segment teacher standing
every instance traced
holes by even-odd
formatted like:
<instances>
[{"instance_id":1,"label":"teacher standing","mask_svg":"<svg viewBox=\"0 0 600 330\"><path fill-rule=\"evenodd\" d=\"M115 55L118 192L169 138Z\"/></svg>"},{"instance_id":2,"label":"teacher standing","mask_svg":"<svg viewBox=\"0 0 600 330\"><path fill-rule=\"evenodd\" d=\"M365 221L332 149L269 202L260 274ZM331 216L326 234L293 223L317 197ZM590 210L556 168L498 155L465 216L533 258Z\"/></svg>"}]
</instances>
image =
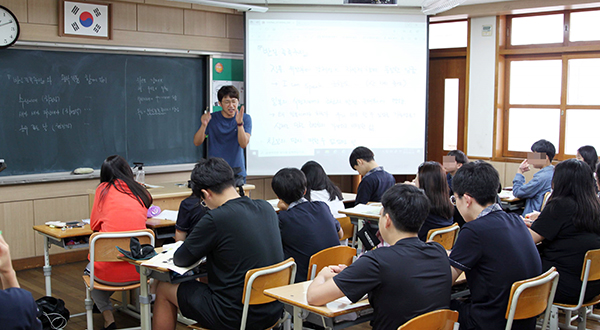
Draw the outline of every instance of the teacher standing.
<instances>
[{"instance_id":1,"label":"teacher standing","mask_svg":"<svg viewBox=\"0 0 600 330\"><path fill-rule=\"evenodd\" d=\"M246 175L245 162L243 150L249 144L252 127L252 121L250 115L244 113L244 105L238 111L239 101L239 91L233 86L223 86L218 92L217 97L222 111L211 114L210 112L202 115L201 120L201 126L194 136L194 144L199 147L208 138L208 157L221 157L232 167L235 173L239 167L240 169L239 175L243 177L245 182Z\"/></svg>"}]
</instances>

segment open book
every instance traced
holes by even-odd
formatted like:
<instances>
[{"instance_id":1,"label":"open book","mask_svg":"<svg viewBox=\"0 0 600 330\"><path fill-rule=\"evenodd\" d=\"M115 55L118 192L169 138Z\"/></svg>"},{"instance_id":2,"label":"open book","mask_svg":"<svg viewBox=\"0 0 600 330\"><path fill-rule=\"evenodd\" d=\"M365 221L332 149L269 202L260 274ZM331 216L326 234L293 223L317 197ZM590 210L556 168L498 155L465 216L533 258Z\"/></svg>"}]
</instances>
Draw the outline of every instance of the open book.
<instances>
[{"instance_id":1,"label":"open book","mask_svg":"<svg viewBox=\"0 0 600 330\"><path fill-rule=\"evenodd\" d=\"M181 275L196 267L200 264L206 261L206 257L202 258L192 265L188 267L181 267L174 265L173 261L173 257L175 252L181 245L184 241L179 241L172 244L167 244L163 246L163 251L154 257L142 263L143 266L157 267L162 268L166 268L175 272Z\"/></svg>"}]
</instances>

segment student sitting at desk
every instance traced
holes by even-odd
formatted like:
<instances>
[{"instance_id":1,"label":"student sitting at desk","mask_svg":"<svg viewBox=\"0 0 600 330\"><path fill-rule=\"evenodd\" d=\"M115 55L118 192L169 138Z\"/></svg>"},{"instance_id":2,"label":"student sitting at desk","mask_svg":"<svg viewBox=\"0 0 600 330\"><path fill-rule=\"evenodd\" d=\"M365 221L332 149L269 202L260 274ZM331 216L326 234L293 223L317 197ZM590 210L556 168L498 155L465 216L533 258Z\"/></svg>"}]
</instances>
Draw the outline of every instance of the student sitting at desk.
<instances>
[{"instance_id":1,"label":"student sitting at desk","mask_svg":"<svg viewBox=\"0 0 600 330\"><path fill-rule=\"evenodd\" d=\"M42 325L37 316L38 310L37 305L30 292L20 288L15 272L13 268L8 245L4 239L0 231L0 278L3 290L0 290L0 306L3 306L0 310L0 323L3 329L42 330Z\"/></svg>"},{"instance_id":2,"label":"student sitting at desk","mask_svg":"<svg viewBox=\"0 0 600 330\"><path fill-rule=\"evenodd\" d=\"M446 172L446 177L447 183L449 190L449 195L451 196L453 195L452 184L452 179L458 169L465 164L469 162L467 156L460 150L452 150L448 152L447 156L443 156L443 166Z\"/></svg>"},{"instance_id":3,"label":"student sitting at desk","mask_svg":"<svg viewBox=\"0 0 600 330\"><path fill-rule=\"evenodd\" d=\"M333 216L327 204L319 201L311 202L304 198L306 190L306 178L302 171L295 168L285 168L278 171L272 179L272 187L274 192L280 200L277 206L280 210L278 217L285 258L293 257L297 263L296 282L301 282L307 279L309 259L314 254L324 249L339 245L339 239L344 235L340 224Z\"/></svg>"},{"instance_id":4,"label":"student sitting at desk","mask_svg":"<svg viewBox=\"0 0 600 330\"><path fill-rule=\"evenodd\" d=\"M144 187L134 180L134 175L126 160L122 156L114 155L107 158L101 166L100 179L101 183L96 190L90 221L90 226L93 231L102 232L114 232L146 229L147 209L152 203L152 198L150 194ZM121 284L125 285L139 282L139 275L134 266L123 260L122 262L95 262L94 266L96 281L111 285ZM113 292L93 289L91 295L94 302L104 317L104 329L116 329L110 298Z\"/></svg>"},{"instance_id":5,"label":"student sitting at desk","mask_svg":"<svg viewBox=\"0 0 600 330\"><path fill-rule=\"evenodd\" d=\"M492 165L483 161L476 161L464 165L458 170L453 179L454 194L457 208L466 222L462 228L449 257L454 282L464 270L471 294L471 301L452 300L450 308L459 311L460 329L497 330L505 329L506 323L505 316L512 284L515 282L540 275L542 267L539 254L526 226L518 215L505 213L496 202L499 179L499 175ZM512 328L516 330L535 330L535 317L533 318L514 321Z\"/></svg>"},{"instance_id":6,"label":"student sitting at desk","mask_svg":"<svg viewBox=\"0 0 600 330\"><path fill-rule=\"evenodd\" d=\"M352 152L349 159L350 164L353 169L359 172L362 177L362 180L358 186L355 205L362 204L366 204L369 202L377 202L381 201L381 197L385 191L396 183L394 177L375 162L374 157L374 153L369 149L365 147L357 147Z\"/></svg>"},{"instance_id":7,"label":"student sitting at desk","mask_svg":"<svg viewBox=\"0 0 600 330\"><path fill-rule=\"evenodd\" d=\"M201 200L193 195L181 201L179 209L175 226L175 241L183 241L191 232L195 226L198 221L206 214L207 208L201 204Z\"/></svg>"},{"instance_id":8,"label":"student sitting at desk","mask_svg":"<svg viewBox=\"0 0 600 330\"><path fill-rule=\"evenodd\" d=\"M305 174L307 182L307 187L305 195L306 199L310 201L321 201L326 203L329 207L334 218L346 216L337 212L344 209L345 209L342 192L329 178L320 164L315 161L308 161L302 166L301 171Z\"/></svg>"},{"instance_id":9,"label":"student sitting at desk","mask_svg":"<svg viewBox=\"0 0 600 330\"><path fill-rule=\"evenodd\" d=\"M211 329L239 329L241 323L243 286L246 272L251 269L268 266L283 261L283 251L276 213L271 205L263 200L252 200L247 197L240 197L234 186L234 174L230 166L221 158L210 158L199 161L191 175L191 187L194 194L210 209L198 223L174 255L174 263L179 266L190 266L205 256L208 279L208 284L192 280L178 284L159 282L154 307L154 330L175 329L177 311L178 307L184 316L197 321L201 326ZM249 329L264 329L274 324L282 315L282 305L278 301L265 304L250 306L247 325Z\"/></svg>"},{"instance_id":10,"label":"student sitting at desk","mask_svg":"<svg viewBox=\"0 0 600 330\"><path fill-rule=\"evenodd\" d=\"M433 161L428 161L419 165L416 180L414 181L416 186L424 190L430 202L430 210L428 215L418 233L419 238L423 241L427 241L428 230L440 228L452 225L454 222L453 218L454 208L448 196L448 187L445 178L445 172L441 164Z\"/></svg>"},{"instance_id":11,"label":"student sitting at desk","mask_svg":"<svg viewBox=\"0 0 600 330\"><path fill-rule=\"evenodd\" d=\"M371 324L374 329L396 329L412 318L434 310L448 308L450 302L451 276L446 250L436 242L425 243L418 239L417 233L429 211L429 202L423 191L409 184L398 184L386 191L382 198L382 209L379 222L380 233L384 240L389 243L390 247L377 249L367 252L348 267L342 265L325 267L312 282L307 291L307 302L312 305L322 305L346 295L353 303L359 301L365 294L369 293L369 301L374 310Z\"/></svg>"},{"instance_id":12,"label":"student sitting at desk","mask_svg":"<svg viewBox=\"0 0 600 330\"><path fill-rule=\"evenodd\" d=\"M521 163L513 180L513 195L518 198L525 199L525 205L523 215L526 215L534 211L540 211L545 193L551 190L551 183L554 172L554 167L551 163L555 154L555 148L553 144L546 140L542 139L534 143L531 147L532 153L528 153L528 158ZM530 170L530 163L535 168L540 169L529 182L525 183L524 173Z\"/></svg>"}]
</instances>

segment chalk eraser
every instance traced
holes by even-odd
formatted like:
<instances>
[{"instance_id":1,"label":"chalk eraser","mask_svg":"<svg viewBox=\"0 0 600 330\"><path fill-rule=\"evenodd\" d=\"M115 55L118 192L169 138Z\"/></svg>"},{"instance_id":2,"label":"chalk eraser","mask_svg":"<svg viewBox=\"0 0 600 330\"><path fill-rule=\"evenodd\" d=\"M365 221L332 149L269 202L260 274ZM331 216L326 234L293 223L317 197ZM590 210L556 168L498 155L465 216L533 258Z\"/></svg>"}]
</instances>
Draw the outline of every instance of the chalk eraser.
<instances>
[{"instance_id":1,"label":"chalk eraser","mask_svg":"<svg viewBox=\"0 0 600 330\"><path fill-rule=\"evenodd\" d=\"M78 168L72 171L74 172L71 173L76 174L90 174L94 172L93 168L85 167L81 167L83 168Z\"/></svg>"}]
</instances>

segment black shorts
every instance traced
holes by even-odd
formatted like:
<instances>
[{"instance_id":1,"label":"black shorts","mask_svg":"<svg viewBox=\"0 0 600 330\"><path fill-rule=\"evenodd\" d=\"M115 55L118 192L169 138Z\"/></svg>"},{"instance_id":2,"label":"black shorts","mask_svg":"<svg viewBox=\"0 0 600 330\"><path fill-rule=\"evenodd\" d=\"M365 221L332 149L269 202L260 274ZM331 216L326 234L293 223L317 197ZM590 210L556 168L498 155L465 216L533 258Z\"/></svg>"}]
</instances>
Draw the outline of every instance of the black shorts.
<instances>
[{"instance_id":1,"label":"black shorts","mask_svg":"<svg viewBox=\"0 0 600 330\"><path fill-rule=\"evenodd\" d=\"M218 316L218 312L213 301L214 296L207 284L193 280L180 283L177 292L177 299L179 308L184 316L194 320L204 327L211 329L228 329L229 327L222 324Z\"/></svg>"}]
</instances>

